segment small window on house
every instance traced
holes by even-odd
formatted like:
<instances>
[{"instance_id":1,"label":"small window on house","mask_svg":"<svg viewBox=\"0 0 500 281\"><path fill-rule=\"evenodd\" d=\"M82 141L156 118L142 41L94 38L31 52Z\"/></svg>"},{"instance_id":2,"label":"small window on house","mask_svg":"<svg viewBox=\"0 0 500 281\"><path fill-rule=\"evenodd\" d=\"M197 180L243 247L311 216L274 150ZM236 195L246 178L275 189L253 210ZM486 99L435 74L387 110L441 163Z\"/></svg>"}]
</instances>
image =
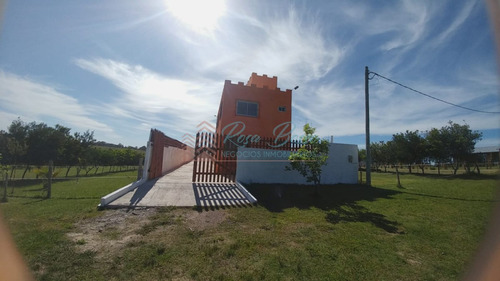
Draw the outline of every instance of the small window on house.
<instances>
[{"instance_id":1,"label":"small window on house","mask_svg":"<svg viewBox=\"0 0 500 281\"><path fill-rule=\"evenodd\" d=\"M286 107L284 106L279 106L278 109L279 112L286 112Z\"/></svg>"},{"instance_id":2,"label":"small window on house","mask_svg":"<svg viewBox=\"0 0 500 281\"><path fill-rule=\"evenodd\" d=\"M258 115L258 103L254 102L241 101L237 101L237 112L236 110L237 115L248 116L253 117L257 117Z\"/></svg>"},{"instance_id":3,"label":"small window on house","mask_svg":"<svg viewBox=\"0 0 500 281\"><path fill-rule=\"evenodd\" d=\"M352 155L348 155L348 163L353 163L353 156Z\"/></svg>"}]
</instances>

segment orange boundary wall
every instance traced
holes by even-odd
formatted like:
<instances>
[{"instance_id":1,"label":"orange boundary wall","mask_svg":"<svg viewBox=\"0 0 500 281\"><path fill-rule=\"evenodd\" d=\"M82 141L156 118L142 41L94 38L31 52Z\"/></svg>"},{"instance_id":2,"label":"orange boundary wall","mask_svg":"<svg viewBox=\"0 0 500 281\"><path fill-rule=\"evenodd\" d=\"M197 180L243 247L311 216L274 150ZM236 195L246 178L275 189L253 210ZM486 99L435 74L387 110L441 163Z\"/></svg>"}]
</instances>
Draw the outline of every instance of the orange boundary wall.
<instances>
[{"instance_id":1,"label":"orange boundary wall","mask_svg":"<svg viewBox=\"0 0 500 281\"><path fill-rule=\"evenodd\" d=\"M162 132L156 129L151 129L150 137L150 141L152 144L152 149L151 162L150 167L148 173L148 179L152 179L157 178L162 176L163 164L163 160L165 147L173 147L185 150L188 150L190 147L183 143L175 139L171 138L167 136Z\"/></svg>"}]
</instances>

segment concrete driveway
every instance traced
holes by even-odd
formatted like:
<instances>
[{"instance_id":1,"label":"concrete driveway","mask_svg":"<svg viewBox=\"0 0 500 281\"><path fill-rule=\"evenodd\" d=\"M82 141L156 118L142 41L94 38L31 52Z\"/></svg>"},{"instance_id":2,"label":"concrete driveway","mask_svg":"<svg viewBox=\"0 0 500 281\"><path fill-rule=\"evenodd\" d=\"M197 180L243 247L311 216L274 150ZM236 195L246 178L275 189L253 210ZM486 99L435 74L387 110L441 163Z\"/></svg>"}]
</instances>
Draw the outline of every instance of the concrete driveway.
<instances>
[{"instance_id":1,"label":"concrete driveway","mask_svg":"<svg viewBox=\"0 0 500 281\"><path fill-rule=\"evenodd\" d=\"M107 207L150 207L167 206L190 207L198 206L207 209L222 208L231 206L236 207L248 206L256 202L254 197L241 185L237 183L192 183L192 177L193 161L192 161L159 178L146 182L135 189L125 194L107 205Z\"/></svg>"}]
</instances>

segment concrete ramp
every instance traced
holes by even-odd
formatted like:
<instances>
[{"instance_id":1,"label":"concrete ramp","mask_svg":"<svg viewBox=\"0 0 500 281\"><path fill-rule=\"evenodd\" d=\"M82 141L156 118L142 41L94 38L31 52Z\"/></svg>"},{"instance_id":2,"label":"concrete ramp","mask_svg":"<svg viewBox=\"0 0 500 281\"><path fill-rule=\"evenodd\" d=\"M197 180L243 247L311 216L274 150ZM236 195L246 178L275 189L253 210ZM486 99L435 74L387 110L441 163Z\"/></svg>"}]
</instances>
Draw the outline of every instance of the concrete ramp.
<instances>
[{"instance_id":1,"label":"concrete ramp","mask_svg":"<svg viewBox=\"0 0 500 281\"><path fill-rule=\"evenodd\" d=\"M167 174L159 178L145 182L133 190L123 195L105 206L110 208L125 207L150 207L167 206L190 207L196 206L207 209L230 207L238 207L247 206L256 203L255 199L240 183L192 183L192 176L193 162L190 162Z\"/></svg>"}]
</instances>

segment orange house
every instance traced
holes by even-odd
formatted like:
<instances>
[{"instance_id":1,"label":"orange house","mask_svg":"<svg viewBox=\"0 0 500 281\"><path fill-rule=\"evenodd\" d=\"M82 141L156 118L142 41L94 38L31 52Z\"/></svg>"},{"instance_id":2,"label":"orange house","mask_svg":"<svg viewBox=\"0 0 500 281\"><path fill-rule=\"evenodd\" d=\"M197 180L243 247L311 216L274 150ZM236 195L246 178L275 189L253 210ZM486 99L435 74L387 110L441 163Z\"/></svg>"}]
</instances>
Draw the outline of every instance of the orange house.
<instances>
[{"instance_id":1,"label":"orange house","mask_svg":"<svg viewBox=\"0 0 500 281\"><path fill-rule=\"evenodd\" d=\"M242 81L236 84L232 84L230 80L225 81L218 113L216 127L216 133L226 136L234 142L244 145L258 137L263 138L288 138L291 132L291 110L292 90L288 89L284 91L277 87L277 76L269 77L265 74L260 76L253 72L245 86Z\"/></svg>"}]
</instances>

